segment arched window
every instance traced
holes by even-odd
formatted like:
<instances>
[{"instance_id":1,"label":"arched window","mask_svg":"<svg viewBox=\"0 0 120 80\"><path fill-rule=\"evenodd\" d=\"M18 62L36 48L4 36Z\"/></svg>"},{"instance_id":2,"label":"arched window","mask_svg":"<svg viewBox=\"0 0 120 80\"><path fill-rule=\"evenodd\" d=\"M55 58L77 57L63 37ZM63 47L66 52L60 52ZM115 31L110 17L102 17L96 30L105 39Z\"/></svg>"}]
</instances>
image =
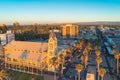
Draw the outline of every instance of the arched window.
<instances>
[{"instance_id":1,"label":"arched window","mask_svg":"<svg viewBox=\"0 0 120 80\"><path fill-rule=\"evenodd\" d=\"M7 51L7 49L4 50Z\"/></svg>"},{"instance_id":2,"label":"arched window","mask_svg":"<svg viewBox=\"0 0 120 80\"><path fill-rule=\"evenodd\" d=\"M31 52L34 53L34 51Z\"/></svg>"}]
</instances>

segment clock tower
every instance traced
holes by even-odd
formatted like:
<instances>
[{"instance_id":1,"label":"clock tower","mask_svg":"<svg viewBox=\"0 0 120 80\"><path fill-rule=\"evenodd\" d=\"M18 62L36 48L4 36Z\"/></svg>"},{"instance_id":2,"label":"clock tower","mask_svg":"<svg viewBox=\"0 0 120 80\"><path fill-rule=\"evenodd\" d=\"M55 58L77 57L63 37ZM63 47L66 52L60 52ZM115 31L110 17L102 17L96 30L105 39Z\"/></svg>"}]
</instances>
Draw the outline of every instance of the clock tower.
<instances>
[{"instance_id":1,"label":"clock tower","mask_svg":"<svg viewBox=\"0 0 120 80\"><path fill-rule=\"evenodd\" d=\"M51 31L49 36L48 45L48 49L47 58L48 70L54 71L54 69L50 62L51 58L55 56L55 52L57 48L57 39L53 31Z\"/></svg>"},{"instance_id":2,"label":"clock tower","mask_svg":"<svg viewBox=\"0 0 120 80\"><path fill-rule=\"evenodd\" d=\"M55 51L57 48L57 39L53 31L51 31L49 36L48 45L48 57L51 58L55 56Z\"/></svg>"}]
</instances>

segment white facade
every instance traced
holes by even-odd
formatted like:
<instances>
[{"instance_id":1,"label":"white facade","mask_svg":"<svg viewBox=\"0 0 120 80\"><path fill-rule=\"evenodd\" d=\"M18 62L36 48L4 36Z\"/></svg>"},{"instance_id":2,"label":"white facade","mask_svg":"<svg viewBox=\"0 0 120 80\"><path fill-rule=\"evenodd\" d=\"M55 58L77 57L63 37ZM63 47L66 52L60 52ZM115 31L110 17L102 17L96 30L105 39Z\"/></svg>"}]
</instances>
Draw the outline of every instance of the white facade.
<instances>
[{"instance_id":1,"label":"white facade","mask_svg":"<svg viewBox=\"0 0 120 80\"><path fill-rule=\"evenodd\" d=\"M2 45L5 45L7 43L6 38L6 34L0 34L1 42Z\"/></svg>"},{"instance_id":2,"label":"white facade","mask_svg":"<svg viewBox=\"0 0 120 80\"><path fill-rule=\"evenodd\" d=\"M13 40L15 40L15 37L13 33L9 32L8 32L4 34L0 34L1 42L2 45L6 45L8 41L9 42Z\"/></svg>"}]
</instances>

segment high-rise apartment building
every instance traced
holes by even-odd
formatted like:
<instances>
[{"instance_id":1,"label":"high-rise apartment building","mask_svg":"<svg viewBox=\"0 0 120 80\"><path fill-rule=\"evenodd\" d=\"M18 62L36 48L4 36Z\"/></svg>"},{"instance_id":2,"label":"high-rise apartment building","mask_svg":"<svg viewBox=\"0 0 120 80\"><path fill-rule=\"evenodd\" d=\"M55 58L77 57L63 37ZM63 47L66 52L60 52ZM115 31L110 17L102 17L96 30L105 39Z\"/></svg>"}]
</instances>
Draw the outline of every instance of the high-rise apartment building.
<instances>
[{"instance_id":1,"label":"high-rise apartment building","mask_svg":"<svg viewBox=\"0 0 120 80\"><path fill-rule=\"evenodd\" d=\"M65 25L61 25L61 35L64 37L77 37L78 35L78 25L67 24Z\"/></svg>"}]
</instances>

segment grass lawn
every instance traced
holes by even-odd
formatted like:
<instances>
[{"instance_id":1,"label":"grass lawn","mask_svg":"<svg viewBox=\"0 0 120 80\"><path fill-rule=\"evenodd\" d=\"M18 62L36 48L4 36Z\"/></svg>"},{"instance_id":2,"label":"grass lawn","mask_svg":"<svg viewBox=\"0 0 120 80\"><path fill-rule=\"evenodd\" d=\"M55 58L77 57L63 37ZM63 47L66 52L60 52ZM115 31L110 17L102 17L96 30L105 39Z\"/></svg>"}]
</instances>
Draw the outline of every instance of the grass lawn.
<instances>
[{"instance_id":1,"label":"grass lawn","mask_svg":"<svg viewBox=\"0 0 120 80\"><path fill-rule=\"evenodd\" d=\"M41 76L30 74L16 71L10 70L7 71L9 78L10 76L12 80L31 80L32 76L35 80L42 80Z\"/></svg>"}]
</instances>

